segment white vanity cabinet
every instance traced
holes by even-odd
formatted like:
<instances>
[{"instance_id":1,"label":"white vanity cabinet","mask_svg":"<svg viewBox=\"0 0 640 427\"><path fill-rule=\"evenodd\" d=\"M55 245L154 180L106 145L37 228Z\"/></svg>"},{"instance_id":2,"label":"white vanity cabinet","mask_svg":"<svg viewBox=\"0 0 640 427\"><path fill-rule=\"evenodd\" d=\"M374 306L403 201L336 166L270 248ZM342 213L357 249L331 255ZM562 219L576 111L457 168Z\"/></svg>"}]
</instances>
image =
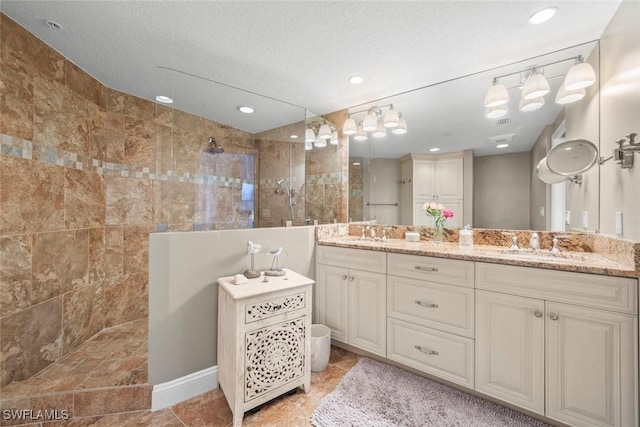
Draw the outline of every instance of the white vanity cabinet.
<instances>
[{"instance_id":1,"label":"white vanity cabinet","mask_svg":"<svg viewBox=\"0 0 640 427\"><path fill-rule=\"evenodd\" d=\"M310 389L310 360L312 289L314 281L285 268L286 276L268 278L269 282L263 282L261 278L249 279L247 284L235 285L232 277L219 278L218 319L218 381L233 413L233 427L241 426L245 412L301 385L307 393Z\"/></svg>"},{"instance_id":2,"label":"white vanity cabinet","mask_svg":"<svg viewBox=\"0 0 640 427\"><path fill-rule=\"evenodd\" d=\"M386 356L386 253L382 252L323 246L317 246L317 257L316 275L317 283L315 308L316 314L316 322L324 324L331 329L332 338L378 355Z\"/></svg>"},{"instance_id":3,"label":"white vanity cabinet","mask_svg":"<svg viewBox=\"0 0 640 427\"><path fill-rule=\"evenodd\" d=\"M637 280L631 279L494 264L476 263L476 386L476 390L573 426L606 426L627 427L638 426L638 345Z\"/></svg>"},{"instance_id":4,"label":"white vanity cabinet","mask_svg":"<svg viewBox=\"0 0 640 427\"><path fill-rule=\"evenodd\" d=\"M387 358L469 388L473 388L474 378L474 262L420 256L389 253L387 259Z\"/></svg>"}]
</instances>

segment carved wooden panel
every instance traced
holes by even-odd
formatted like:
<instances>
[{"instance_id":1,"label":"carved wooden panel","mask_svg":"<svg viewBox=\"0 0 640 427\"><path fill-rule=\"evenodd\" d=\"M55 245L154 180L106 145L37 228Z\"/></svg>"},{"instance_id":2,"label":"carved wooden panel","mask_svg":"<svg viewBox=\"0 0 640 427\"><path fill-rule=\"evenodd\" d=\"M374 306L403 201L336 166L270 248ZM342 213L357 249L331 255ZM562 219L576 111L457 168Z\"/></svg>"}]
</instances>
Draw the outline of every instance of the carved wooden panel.
<instances>
[{"instance_id":1,"label":"carved wooden panel","mask_svg":"<svg viewBox=\"0 0 640 427\"><path fill-rule=\"evenodd\" d=\"M246 305L245 310L245 323L250 323L300 309L305 307L305 293L299 293L299 294L282 297L266 301Z\"/></svg>"},{"instance_id":2,"label":"carved wooden panel","mask_svg":"<svg viewBox=\"0 0 640 427\"><path fill-rule=\"evenodd\" d=\"M295 320L285 322L247 333L246 336L245 403L276 388L304 375L305 357L305 322L303 317Z\"/></svg>"}]
</instances>

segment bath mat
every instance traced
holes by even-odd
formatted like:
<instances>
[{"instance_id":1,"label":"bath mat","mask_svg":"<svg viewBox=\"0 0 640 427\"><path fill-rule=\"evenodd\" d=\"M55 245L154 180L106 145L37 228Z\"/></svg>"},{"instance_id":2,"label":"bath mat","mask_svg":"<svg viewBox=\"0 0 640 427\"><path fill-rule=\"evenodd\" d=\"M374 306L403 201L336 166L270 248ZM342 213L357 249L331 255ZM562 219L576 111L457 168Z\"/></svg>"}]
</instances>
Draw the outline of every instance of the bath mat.
<instances>
[{"instance_id":1,"label":"bath mat","mask_svg":"<svg viewBox=\"0 0 640 427\"><path fill-rule=\"evenodd\" d=\"M427 427L547 427L547 424L510 409L460 391L428 379L420 377L395 367L363 357L344 377L333 392L324 398L311 417L311 424L317 427L359 426L368 427L404 426L409 427L423 426Z\"/></svg>"}]
</instances>

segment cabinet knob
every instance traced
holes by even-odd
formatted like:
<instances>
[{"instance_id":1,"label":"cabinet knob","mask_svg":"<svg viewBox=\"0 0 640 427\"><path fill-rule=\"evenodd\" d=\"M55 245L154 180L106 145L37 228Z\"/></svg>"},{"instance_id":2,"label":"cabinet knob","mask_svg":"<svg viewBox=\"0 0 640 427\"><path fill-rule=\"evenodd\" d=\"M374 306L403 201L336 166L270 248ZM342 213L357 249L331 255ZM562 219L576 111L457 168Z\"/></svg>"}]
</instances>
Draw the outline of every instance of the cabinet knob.
<instances>
[{"instance_id":1,"label":"cabinet knob","mask_svg":"<svg viewBox=\"0 0 640 427\"><path fill-rule=\"evenodd\" d=\"M342 275L341 278L342 280L346 280L347 278L347 276L346 275Z\"/></svg>"},{"instance_id":2,"label":"cabinet knob","mask_svg":"<svg viewBox=\"0 0 640 427\"><path fill-rule=\"evenodd\" d=\"M549 318L554 321L557 321L559 319L559 315L557 313L553 313L553 312L549 314Z\"/></svg>"},{"instance_id":3,"label":"cabinet knob","mask_svg":"<svg viewBox=\"0 0 640 427\"><path fill-rule=\"evenodd\" d=\"M352 275L350 278L349 276L349 281L353 281L354 279L354 278Z\"/></svg>"},{"instance_id":4,"label":"cabinet knob","mask_svg":"<svg viewBox=\"0 0 640 427\"><path fill-rule=\"evenodd\" d=\"M543 313L539 310L535 310L534 312L534 316L539 318L543 316Z\"/></svg>"}]
</instances>

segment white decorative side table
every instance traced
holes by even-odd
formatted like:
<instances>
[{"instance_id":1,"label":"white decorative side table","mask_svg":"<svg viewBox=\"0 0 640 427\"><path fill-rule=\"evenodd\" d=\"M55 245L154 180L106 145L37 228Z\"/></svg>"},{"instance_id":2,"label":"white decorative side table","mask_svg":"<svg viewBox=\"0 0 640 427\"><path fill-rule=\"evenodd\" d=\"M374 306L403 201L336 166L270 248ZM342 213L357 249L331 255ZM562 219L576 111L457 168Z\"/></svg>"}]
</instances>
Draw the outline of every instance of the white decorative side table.
<instances>
[{"instance_id":1,"label":"white decorative side table","mask_svg":"<svg viewBox=\"0 0 640 427\"><path fill-rule=\"evenodd\" d=\"M278 396L302 385L307 393L310 389L310 358L312 291L313 280L285 268L286 274L280 277L269 277L268 282L263 282L263 276L248 280L247 284L235 285L232 276L218 279L219 288L218 305L218 381L233 413L233 427L241 426L244 413Z\"/></svg>"}]
</instances>

